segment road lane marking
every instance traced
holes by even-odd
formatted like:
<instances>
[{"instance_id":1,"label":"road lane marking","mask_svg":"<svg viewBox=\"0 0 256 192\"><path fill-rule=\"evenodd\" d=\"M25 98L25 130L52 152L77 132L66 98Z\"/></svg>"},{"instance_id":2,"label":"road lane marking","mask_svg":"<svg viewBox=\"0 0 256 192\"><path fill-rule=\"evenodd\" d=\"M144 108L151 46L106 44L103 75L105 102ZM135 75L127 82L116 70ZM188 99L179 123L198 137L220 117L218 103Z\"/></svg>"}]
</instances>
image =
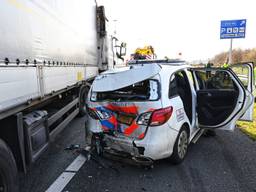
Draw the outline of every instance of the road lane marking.
<instances>
[{"instance_id":1,"label":"road lane marking","mask_svg":"<svg viewBox=\"0 0 256 192\"><path fill-rule=\"evenodd\" d=\"M74 172L76 172L80 169L87 159L82 155L79 155L66 169L65 171Z\"/></svg>"},{"instance_id":2,"label":"road lane marking","mask_svg":"<svg viewBox=\"0 0 256 192\"><path fill-rule=\"evenodd\" d=\"M75 175L76 173L67 172L63 172L55 181L46 191L47 192L61 192L70 181Z\"/></svg>"},{"instance_id":3,"label":"road lane marking","mask_svg":"<svg viewBox=\"0 0 256 192\"><path fill-rule=\"evenodd\" d=\"M65 170L52 184L46 191L47 192L61 192L71 180L83 165L86 161L87 160L84 156L80 154Z\"/></svg>"}]
</instances>

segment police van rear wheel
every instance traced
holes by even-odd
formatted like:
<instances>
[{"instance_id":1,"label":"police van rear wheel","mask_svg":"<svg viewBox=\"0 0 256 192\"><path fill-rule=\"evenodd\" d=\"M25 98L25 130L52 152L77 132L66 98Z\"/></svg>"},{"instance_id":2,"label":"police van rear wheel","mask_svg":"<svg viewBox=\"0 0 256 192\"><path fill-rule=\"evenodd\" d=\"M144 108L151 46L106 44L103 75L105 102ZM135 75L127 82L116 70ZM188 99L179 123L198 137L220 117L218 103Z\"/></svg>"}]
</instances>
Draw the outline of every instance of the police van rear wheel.
<instances>
[{"instance_id":1,"label":"police van rear wheel","mask_svg":"<svg viewBox=\"0 0 256 192\"><path fill-rule=\"evenodd\" d=\"M183 126L180 131L177 137L174 145L173 152L170 158L171 162L175 164L177 164L181 163L184 159L187 153L188 145L188 133L187 129Z\"/></svg>"}]
</instances>

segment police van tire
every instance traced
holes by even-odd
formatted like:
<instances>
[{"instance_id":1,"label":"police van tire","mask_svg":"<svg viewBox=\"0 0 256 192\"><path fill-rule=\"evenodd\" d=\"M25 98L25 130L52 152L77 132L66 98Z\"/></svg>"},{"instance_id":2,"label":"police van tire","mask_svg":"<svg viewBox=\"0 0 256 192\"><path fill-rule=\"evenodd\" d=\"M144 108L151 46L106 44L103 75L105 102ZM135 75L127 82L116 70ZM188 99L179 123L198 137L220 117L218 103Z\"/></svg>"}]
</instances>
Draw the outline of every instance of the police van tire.
<instances>
[{"instance_id":1,"label":"police van tire","mask_svg":"<svg viewBox=\"0 0 256 192\"><path fill-rule=\"evenodd\" d=\"M19 183L17 167L15 161L15 160L11 151L5 143L5 142L0 139L0 191L9 192L18 192L19 190Z\"/></svg>"},{"instance_id":2,"label":"police van tire","mask_svg":"<svg viewBox=\"0 0 256 192\"><path fill-rule=\"evenodd\" d=\"M182 126L179 133L177 137L173 148L173 152L170 158L171 162L174 164L178 164L182 162L186 156L188 148L188 132L185 126Z\"/></svg>"},{"instance_id":3,"label":"police van tire","mask_svg":"<svg viewBox=\"0 0 256 192\"><path fill-rule=\"evenodd\" d=\"M79 112L78 116L82 117L86 115L87 114L86 101L87 96L89 91L89 87L87 86L83 86L80 88L79 97Z\"/></svg>"}]
</instances>

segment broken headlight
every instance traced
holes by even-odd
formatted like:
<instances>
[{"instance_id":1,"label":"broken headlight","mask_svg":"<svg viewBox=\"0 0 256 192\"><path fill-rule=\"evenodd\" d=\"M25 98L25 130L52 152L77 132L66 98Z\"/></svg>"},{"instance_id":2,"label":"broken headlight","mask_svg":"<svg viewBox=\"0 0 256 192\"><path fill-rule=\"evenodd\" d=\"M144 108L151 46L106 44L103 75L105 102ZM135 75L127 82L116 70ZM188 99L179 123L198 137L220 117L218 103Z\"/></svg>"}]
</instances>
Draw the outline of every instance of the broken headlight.
<instances>
[{"instance_id":1,"label":"broken headlight","mask_svg":"<svg viewBox=\"0 0 256 192\"><path fill-rule=\"evenodd\" d=\"M97 113L95 112L97 111L90 108L88 108L88 115L93 119L98 120L99 118Z\"/></svg>"},{"instance_id":2,"label":"broken headlight","mask_svg":"<svg viewBox=\"0 0 256 192\"><path fill-rule=\"evenodd\" d=\"M104 111L96 111L96 112L100 118L101 119L105 120L103 119L109 119L111 116L108 112Z\"/></svg>"},{"instance_id":3,"label":"broken headlight","mask_svg":"<svg viewBox=\"0 0 256 192\"><path fill-rule=\"evenodd\" d=\"M91 101L96 101L97 99L97 93L96 92L92 92L91 95Z\"/></svg>"}]
</instances>

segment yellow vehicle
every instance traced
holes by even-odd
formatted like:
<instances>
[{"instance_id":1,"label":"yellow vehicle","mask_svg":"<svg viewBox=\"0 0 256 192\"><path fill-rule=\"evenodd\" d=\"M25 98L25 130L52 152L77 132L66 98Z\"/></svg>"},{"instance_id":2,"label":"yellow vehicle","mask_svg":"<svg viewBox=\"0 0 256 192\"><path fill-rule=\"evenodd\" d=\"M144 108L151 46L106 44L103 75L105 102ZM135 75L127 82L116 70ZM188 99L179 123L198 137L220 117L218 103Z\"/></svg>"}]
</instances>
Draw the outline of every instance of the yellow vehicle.
<instances>
[{"instance_id":1,"label":"yellow vehicle","mask_svg":"<svg viewBox=\"0 0 256 192\"><path fill-rule=\"evenodd\" d=\"M155 55L154 48L151 46L146 46L142 48L137 48L134 53L135 54L131 54L131 60L140 60L151 59L155 59L156 57L156 53Z\"/></svg>"}]
</instances>

